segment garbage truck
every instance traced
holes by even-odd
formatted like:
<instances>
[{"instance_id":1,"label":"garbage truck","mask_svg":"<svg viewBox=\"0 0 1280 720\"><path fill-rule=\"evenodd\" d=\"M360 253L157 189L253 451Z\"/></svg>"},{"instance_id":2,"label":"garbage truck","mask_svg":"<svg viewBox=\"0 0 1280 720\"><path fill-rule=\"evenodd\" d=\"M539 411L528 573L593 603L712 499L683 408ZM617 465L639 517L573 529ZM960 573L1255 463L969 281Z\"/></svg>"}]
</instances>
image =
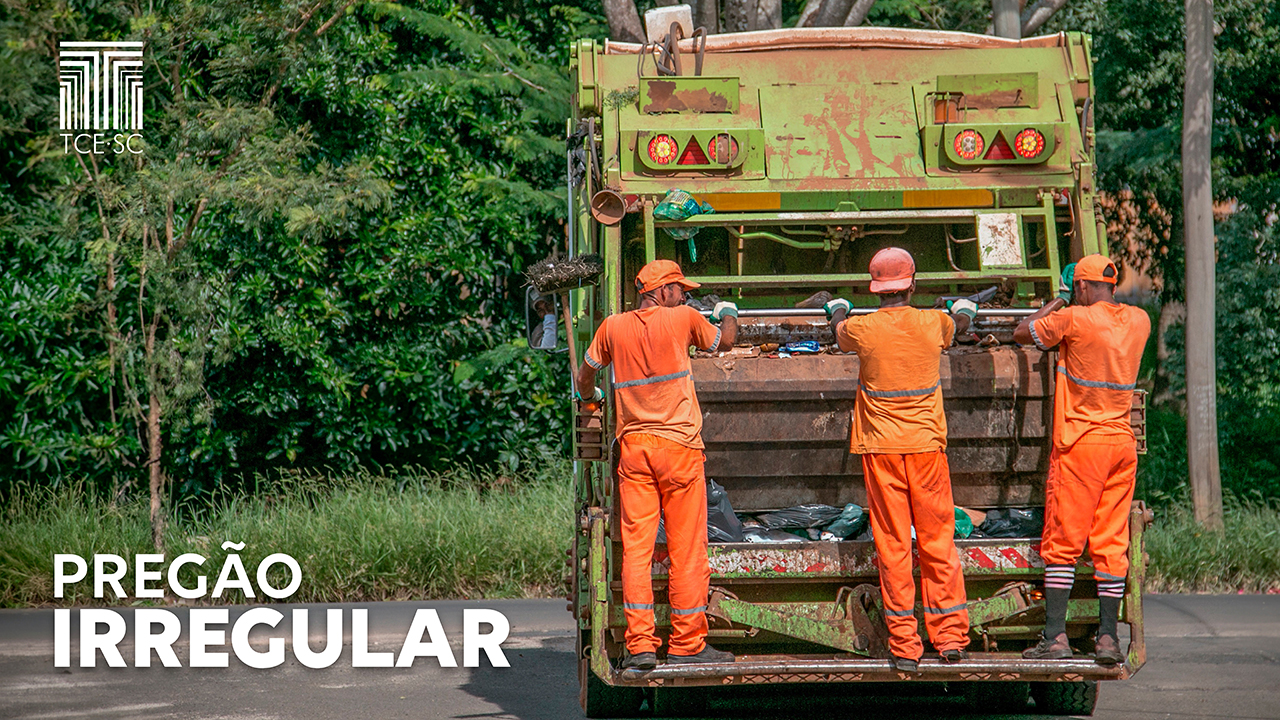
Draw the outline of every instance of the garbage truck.
<instances>
[{"instance_id":1,"label":"garbage truck","mask_svg":"<svg viewBox=\"0 0 1280 720\"><path fill-rule=\"evenodd\" d=\"M705 469L741 516L807 504L867 505L860 459L848 451L859 358L835 347L820 301L845 296L859 313L873 310L867 262L881 247L902 246L917 259L915 305L942 308L947 298L977 296L982 300L975 326L941 357L941 371L954 502L975 516L1042 510L1051 443L1055 354L1012 342L1014 325L1055 293L1063 266L1087 254L1108 252L1096 196L1091 39L1074 31L1017 40L972 34L873 27L789 29L706 36L676 28L652 44L580 40L571 47L572 116L567 123L568 254L598 254L605 267L595 283L566 294L575 365L604 317L639 306L632 279L645 262L672 259L701 287L688 300L709 310L716 295L740 306L739 346L726 353L695 352L691 368L704 421ZM1080 563L1067 618L1074 660L1024 660L1020 651L1036 642L1044 624L1039 531L958 540L971 622L969 658L955 665L924 658L916 676L896 672L888 659L874 544L864 539L710 543L709 642L737 653L735 663L660 666L649 672L619 671L624 628L612 396L605 376L605 403L576 409L573 419L575 527L566 592L578 631L577 656L582 708L588 717L618 717L699 705L702 689L768 684L839 683L854 695L868 683L928 684L926 690L968 698L988 710L1091 714L1101 681L1128 679L1143 665L1143 532L1152 516L1139 502L1131 510L1131 563L1121 617L1127 661L1107 668L1088 658L1099 617L1095 583L1087 555ZM666 549L659 543L653 561L658 627L669 628ZM673 190L689 194L699 211L681 219L660 211ZM1131 420L1143 449L1143 394L1137 391ZM787 352L805 341L819 352Z\"/></svg>"}]
</instances>

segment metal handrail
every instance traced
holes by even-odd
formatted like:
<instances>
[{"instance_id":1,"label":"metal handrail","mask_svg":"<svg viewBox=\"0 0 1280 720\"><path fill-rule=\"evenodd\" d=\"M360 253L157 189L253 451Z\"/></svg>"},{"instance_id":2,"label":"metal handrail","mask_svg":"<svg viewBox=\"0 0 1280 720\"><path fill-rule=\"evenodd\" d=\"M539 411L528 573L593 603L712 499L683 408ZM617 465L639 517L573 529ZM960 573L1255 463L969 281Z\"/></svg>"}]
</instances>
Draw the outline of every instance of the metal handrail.
<instances>
[{"instance_id":1,"label":"metal handrail","mask_svg":"<svg viewBox=\"0 0 1280 720\"><path fill-rule=\"evenodd\" d=\"M761 318L774 317L827 317L824 308L743 308L738 311L738 317L757 317ZM976 311L979 317L1026 317L1037 311L1032 308L980 308ZM874 312L879 308L863 307L854 307L849 310L849 315L865 315ZM702 315L707 316L711 315L712 310L699 310ZM938 308L921 308L925 309L942 309Z\"/></svg>"}]
</instances>

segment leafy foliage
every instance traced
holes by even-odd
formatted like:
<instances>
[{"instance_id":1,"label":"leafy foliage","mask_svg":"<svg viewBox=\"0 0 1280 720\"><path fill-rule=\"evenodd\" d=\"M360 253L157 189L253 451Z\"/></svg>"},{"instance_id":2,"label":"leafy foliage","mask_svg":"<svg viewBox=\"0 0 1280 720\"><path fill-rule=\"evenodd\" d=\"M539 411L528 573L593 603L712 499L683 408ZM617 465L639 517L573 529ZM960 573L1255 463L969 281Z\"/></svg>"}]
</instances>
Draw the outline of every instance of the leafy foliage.
<instances>
[{"instance_id":1,"label":"leafy foliage","mask_svg":"<svg viewBox=\"0 0 1280 720\"><path fill-rule=\"evenodd\" d=\"M44 0L1 10L0 107L0 243L17 262L6 267L5 299L14 317L0 325L9 351L0 360L0 463L7 482L51 473L130 483L147 457L144 422L152 405L164 405L163 465L185 493L201 492L266 468L430 463L462 456L514 465L531 449L561 446L566 411L559 362L521 346L520 269L561 242L559 173L568 85L561 68L569 37L600 27L596 16L579 8L542 2L465 11L445 2L391 3L159 3L149 15L131 4L107 2L90 9ZM66 155L56 134L56 46L60 39L139 39L147 41L146 151L142 158Z\"/></svg>"}]
</instances>

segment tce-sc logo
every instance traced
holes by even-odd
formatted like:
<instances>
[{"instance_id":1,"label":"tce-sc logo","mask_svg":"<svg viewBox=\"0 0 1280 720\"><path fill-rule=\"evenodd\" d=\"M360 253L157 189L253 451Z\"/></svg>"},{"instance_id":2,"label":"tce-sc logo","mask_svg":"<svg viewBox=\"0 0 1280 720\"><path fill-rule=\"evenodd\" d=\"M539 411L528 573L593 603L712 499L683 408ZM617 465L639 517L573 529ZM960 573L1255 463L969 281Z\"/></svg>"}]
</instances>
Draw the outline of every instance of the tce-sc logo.
<instances>
[{"instance_id":1,"label":"tce-sc logo","mask_svg":"<svg viewBox=\"0 0 1280 720\"><path fill-rule=\"evenodd\" d=\"M65 153L103 153L107 152L140 154L142 150L143 95L143 42L61 42L59 57L60 99L60 123Z\"/></svg>"}]
</instances>

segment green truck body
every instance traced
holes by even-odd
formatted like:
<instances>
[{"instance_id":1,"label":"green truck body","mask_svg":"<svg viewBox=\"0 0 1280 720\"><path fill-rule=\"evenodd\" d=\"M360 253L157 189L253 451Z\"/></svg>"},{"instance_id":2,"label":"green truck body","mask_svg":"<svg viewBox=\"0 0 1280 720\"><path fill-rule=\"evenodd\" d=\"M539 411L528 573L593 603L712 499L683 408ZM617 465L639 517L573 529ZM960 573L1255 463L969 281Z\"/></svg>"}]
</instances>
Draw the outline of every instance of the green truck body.
<instances>
[{"instance_id":1,"label":"green truck body","mask_svg":"<svg viewBox=\"0 0 1280 720\"><path fill-rule=\"evenodd\" d=\"M700 54L689 40L679 42L681 74L659 74L650 47L584 40L573 45L571 67L577 86L569 129L570 251L601 254L606 269L596 285L570 293L577 363L602 318L637 306L632 278L644 263L659 258L675 259L702 288L740 305L741 337L756 347L693 357L693 376L704 418L707 475L724 486L737 512L756 512L808 503L867 504L859 457L849 454L849 422L859 374L856 354L769 357L770 342L830 338L821 310L796 306L822 289L869 309L867 263L876 250L891 245L910 249L917 261L917 306L997 288L975 325L981 343L960 344L944 355L941 368L955 503L973 509L1043 506L1052 416L1054 355L1011 343L1013 323L1055 292L1062 265L1107 247L1095 208L1090 39L1075 32L1018 41L975 35L876 28L825 28L710 36ZM589 716L627 715L671 697L697 698L687 687L785 683L935 682L1024 703L1029 689L1046 710L1091 710L1097 680L1127 678L1142 665L1142 531L1150 515L1136 504L1131 517L1132 565L1121 619L1131 628L1127 663L1108 669L1083 656L1071 661L1025 661L1019 654L1042 630L1040 538L958 540L970 607L974 652L959 666L924 660L918 678L894 672L883 653L874 550L870 542L712 543L711 642L740 654L739 662L714 666L662 666L648 673L618 672L623 629L611 400L606 372L603 411L575 414L576 535L571 555L570 609L578 621L582 705ZM1069 613L1070 635L1083 647L1097 628L1097 601L1091 567L1082 561ZM680 221L662 220L653 212L671 189L682 189L715 210ZM665 547L657 547L654 566L658 628L667 628ZM1141 394L1132 417L1142 438Z\"/></svg>"}]
</instances>

